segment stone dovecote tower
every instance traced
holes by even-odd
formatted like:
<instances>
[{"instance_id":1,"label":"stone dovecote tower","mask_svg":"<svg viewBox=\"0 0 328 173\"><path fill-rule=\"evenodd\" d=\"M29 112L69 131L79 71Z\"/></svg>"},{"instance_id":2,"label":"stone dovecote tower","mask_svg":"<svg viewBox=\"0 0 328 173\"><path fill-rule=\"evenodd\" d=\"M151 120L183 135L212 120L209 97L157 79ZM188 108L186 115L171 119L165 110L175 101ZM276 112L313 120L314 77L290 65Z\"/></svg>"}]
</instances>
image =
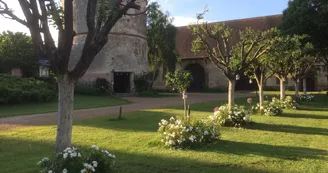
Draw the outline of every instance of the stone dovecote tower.
<instances>
[{"instance_id":1,"label":"stone dovecote tower","mask_svg":"<svg viewBox=\"0 0 328 173\"><path fill-rule=\"evenodd\" d=\"M146 14L131 16L125 16L118 21L108 36L109 38L108 42L101 51L95 58L86 73L81 80L86 81L94 80L97 78L105 78L113 85L115 93L127 93L131 92L134 86L133 82L134 76L142 74L148 71L148 61L147 54L148 50L147 41L146 18ZM70 67L72 67L76 64L83 47L87 32L86 17L86 12L87 0L74 0L73 4L74 6L74 29L76 33L73 44L72 57L70 63ZM147 0L138 0L137 4L141 6L141 10L130 9L127 13L132 14L139 13L145 10L147 5Z\"/></svg>"}]
</instances>

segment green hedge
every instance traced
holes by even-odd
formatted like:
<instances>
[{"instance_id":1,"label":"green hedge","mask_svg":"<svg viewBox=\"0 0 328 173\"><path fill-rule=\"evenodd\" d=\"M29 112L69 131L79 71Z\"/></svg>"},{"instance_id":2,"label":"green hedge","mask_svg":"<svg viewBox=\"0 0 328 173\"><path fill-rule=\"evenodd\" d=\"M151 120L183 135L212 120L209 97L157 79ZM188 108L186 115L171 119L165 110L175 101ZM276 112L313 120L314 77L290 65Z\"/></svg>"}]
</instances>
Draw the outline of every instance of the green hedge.
<instances>
[{"instance_id":1,"label":"green hedge","mask_svg":"<svg viewBox=\"0 0 328 173\"><path fill-rule=\"evenodd\" d=\"M112 94L112 90L110 86L110 84L106 79L102 78L97 78L95 81L79 82L75 85L75 94L86 95L96 96L105 95L110 95Z\"/></svg>"},{"instance_id":2,"label":"green hedge","mask_svg":"<svg viewBox=\"0 0 328 173\"><path fill-rule=\"evenodd\" d=\"M33 78L22 78L1 74L0 75L0 105L3 104L17 104L21 103L40 102L48 102L54 100L56 97L56 92L53 88L53 86L49 84L39 80L37 80Z\"/></svg>"}]
</instances>

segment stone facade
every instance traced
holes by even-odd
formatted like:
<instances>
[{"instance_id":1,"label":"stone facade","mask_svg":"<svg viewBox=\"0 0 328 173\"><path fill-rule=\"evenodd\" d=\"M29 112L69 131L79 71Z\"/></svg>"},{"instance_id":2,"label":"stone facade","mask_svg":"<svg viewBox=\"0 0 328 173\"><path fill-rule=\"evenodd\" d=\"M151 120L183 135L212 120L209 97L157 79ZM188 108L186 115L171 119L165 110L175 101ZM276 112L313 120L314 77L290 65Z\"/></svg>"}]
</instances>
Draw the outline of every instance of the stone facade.
<instances>
[{"instance_id":1,"label":"stone facade","mask_svg":"<svg viewBox=\"0 0 328 173\"><path fill-rule=\"evenodd\" d=\"M133 87L133 79L135 75L138 75L148 71L148 61L147 54L148 48L147 41L146 18L146 14L130 16L125 16L118 21L108 36L109 37L108 42L94 60L85 74L80 80L94 80L97 78L105 78L110 82L114 84L115 74L120 74L129 75L130 81L128 82L131 90ZM87 32L86 18L86 12L87 0L74 0L74 29L77 34L74 38L74 43L72 53L72 57L70 63L70 67L74 67L78 60L81 53ZM142 7L139 12L139 10L130 9L127 13L132 14L138 13L144 11L147 5L147 0L141 0L136 2Z\"/></svg>"},{"instance_id":2,"label":"stone facade","mask_svg":"<svg viewBox=\"0 0 328 173\"><path fill-rule=\"evenodd\" d=\"M204 53L196 53L196 54L191 51L191 46L192 40L196 38L191 34L187 27L183 26L184 27L178 27L178 31L176 41L176 49L181 58L181 62L176 63L177 69L188 70L196 74L197 82L204 82L204 88L228 90L228 81L224 75L215 65L210 62ZM234 20L228 21L224 21L225 25L229 26L230 28L234 29L234 33L239 30L243 30L247 27L251 27L255 29L263 31L269 29L278 25L281 20L282 15L273 15L271 16L257 17L253 18ZM311 77L307 78L307 85L309 90L323 90L328 88L327 77L325 72L321 70L316 76ZM257 90L257 85L255 80L251 81L246 77L242 75L244 74L239 74L241 79L236 82L236 90ZM267 90L278 90L280 85L279 80L273 76L266 81L265 86ZM156 82L154 83L154 87L160 89L166 89L165 84L164 77L158 78ZM289 79L286 82L286 89L294 89L294 82ZM232 45L238 41L238 36L233 34ZM191 65L192 65L194 69L190 69ZM212 25L216 23L211 23L208 25ZM201 80L198 78L202 78Z\"/></svg>"}]
</instances>

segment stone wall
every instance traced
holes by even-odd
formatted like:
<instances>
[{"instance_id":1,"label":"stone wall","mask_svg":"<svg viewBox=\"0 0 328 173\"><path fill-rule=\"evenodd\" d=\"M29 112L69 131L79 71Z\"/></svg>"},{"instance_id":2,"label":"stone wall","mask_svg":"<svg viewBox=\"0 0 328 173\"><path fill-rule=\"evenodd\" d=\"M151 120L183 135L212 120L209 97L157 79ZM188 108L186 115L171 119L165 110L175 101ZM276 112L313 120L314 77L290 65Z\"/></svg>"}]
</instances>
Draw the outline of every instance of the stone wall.
<instances>
[{"instance_id":1,"label":"stone wall","mask_svg":"<svg viewBox=\"0 0 328 173\"><path fill-rule=\"evenodd\" d=\"M109 38L108 42L101 51L95 58L86 73L81 80L93 80L98 77L107 78L110 82L113 78L113 72L131 72L132 76L140 74L148 71L148 61L147 54L148 48L147 44L146 15L142 14L143 15L131 16L125 16L119 20L113 28L108 36ZM73 1L74 5L74 29L77 34L74 38L74 43L70 63L70 68L73 68L78 61L82 51L87 32L86 21L85 17L86 13L87 0L79 0L77 1ZM141 0L137 3L142 7L140 11L132 9L127 12L131 14L139 13L141 11L145 10L147 4L147 0Z\"/></svg>"},{"instance_id":2,"label":"stone wall","mask_svg":"<svg viewBox=\"0 0 328 173\"><path fill-rule=\"evenodd\" d=\"M176 65L177 69L186 69L186 67L190 64L194 64L196 63L200 65L204 68L205 72L205 82L207 87L210 88L215 89L219 88L225 90L227 90L228 86L228 81L222 72L214 65L210 62L205 60L206 59L183 59L181 62ZM316 75L315 80L315 90L326 90L328 87L326 74L328 74L324 71L322 70ZM273 76L266 81L265 86L268 90L279 90L280 88L280 84L277 78ZM165 80L166 79L162 78L163 73L161 70L160 75L154 84L154 88L161 89L166 89L165 84ZM286 84L286 89L294 90L294 82L290 79L289 78Z\"/></svg>"}]
</instances>

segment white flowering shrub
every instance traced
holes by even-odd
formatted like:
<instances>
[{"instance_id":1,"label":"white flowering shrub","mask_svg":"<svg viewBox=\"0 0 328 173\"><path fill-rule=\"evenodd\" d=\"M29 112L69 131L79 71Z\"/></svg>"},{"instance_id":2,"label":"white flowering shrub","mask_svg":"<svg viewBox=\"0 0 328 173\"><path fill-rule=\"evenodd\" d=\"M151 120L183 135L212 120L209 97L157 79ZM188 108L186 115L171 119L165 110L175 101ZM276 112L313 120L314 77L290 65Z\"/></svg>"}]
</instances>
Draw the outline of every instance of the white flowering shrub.
<instances>
[{"instance_id":1,"label":"white flowering shrub","mask_svg":"<svg viewBox=\"0 0 328 173\"><path fill-rule=\"evenodd\" d=\"M277 99L275 99L276 101L281 103L282 104L282 108L285 109L291 109L295 110L299 108L299 107L298 103L294 100L293 99L291 96L287 96L284 101L281 101Z\"/></svg>"},{"instance_id":2,"label":"white flowering shrub","mask_svg":"<svg viewBox=\"0 0 328 173\"><path fill-rule=\"evenodd\" d=\"M314 95L303 95L305 94L299 96L299 100L302 101L307 102L314 101L315 98Z\"/></svg>"},{"instance_id":3,"label":"white flowering shrub","mask_svg":"<svg viewBox=\"0 0 328 173\"><path fill-rule=\"evenodd\" d=\"M271 102L269 101L264 101L263 106L263 111L264 115L271 116L277 116L282 115L283 111L283 108L280 101L278 100L279 101L272 99L275 100Z\"/></svg>"},{"instance_id":4,"label":"white flowering shrub","mask_svg":"<svg viewBox=\"0 0 328 173\"><path fill-rule=\"evenodd\" d=\"M67 148L62 152L57 154L53 159L45 158L38 162L41 169L40 173L97 173L112 172L115 156L106 150L101 150L98 146L94 145L91 148L81 151L76 148L72 147Z\"/></svg>"},{"instance_id":5,"label":"white flowering shrub","mask_svg":"<svg viewBox=\"0 0 328 173\"><path fill-rule=\"evenodd\" d=\"M226 106L222 106L217 109L215 109L215 111L213 115L209 116L209 121L220 126L235 127L242 127L248 123L249 121L250 115L249 111L245 110L242 106L235 105L233 109L233 111L229 111L228 107Z\"/></svg>"},{"instance_id":6,"label":"white flowering shrub","mask_svg":"<svg viewBox=\"0 0 328 173\"><path fill-rule=\"evenodd\" d=\"M193 122L187 121L182 121L173 117L171 117L168 121L163 119L159 123L159 127L158 131L162 136L162 141L167 147L178 148L187 148L191 147L196 144L203 143L210 143L215 141L219 139L220 134L218 129L216 125L211 123L208 123L204 121L197 121Z\"/></svg>"}]
</instances>

